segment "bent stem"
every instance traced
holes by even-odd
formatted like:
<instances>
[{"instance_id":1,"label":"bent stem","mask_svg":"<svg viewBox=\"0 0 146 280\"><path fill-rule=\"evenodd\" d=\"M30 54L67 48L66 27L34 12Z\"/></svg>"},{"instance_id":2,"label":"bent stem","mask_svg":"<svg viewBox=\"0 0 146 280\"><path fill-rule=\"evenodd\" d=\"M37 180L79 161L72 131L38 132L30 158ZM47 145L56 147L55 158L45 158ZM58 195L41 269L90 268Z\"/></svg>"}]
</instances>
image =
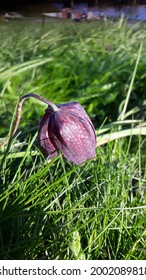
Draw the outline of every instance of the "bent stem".
<instances>
[{"instance_id":1,"label":"bent stem","mask_svg":"<svg viewBox=\"0 0 146 280\"><path fill-rule=\"evenodd\" d=\"M31 97L35 98L47 104L52 108L54 112L59 111L59 109L55 104L50 101L49 101L45 98L36 94L32 93L27 93L29 94L24 95L21 97L17 106L16 116L16 120L14 128L10 136L11 138L14 135L17 130L20 120L21 116L21 113L23 102L27 99Z\"/></svg>"},{"instance_id":2,"label":"bent stem","mask_svg":"<svg viewBox=\"0 0 146 280\"><path fill-rule=\"evenodd\" d=\"M55 104L50 101L49 101L45 98L34 93L29 93L27 94L22 96L19 101L17 107L16 114L16 118L14 127L11 133L10 134L9 138L4 141L4 142L0 144L0 146L2 146L8 143L9 139L14 136L14 135L16 132L20 121L21 115L22 106L24 101L29 98L32 97L37 99L45 103L50 106L53 112L59 111L59 109Z\"/></svg>"}]
</instances>

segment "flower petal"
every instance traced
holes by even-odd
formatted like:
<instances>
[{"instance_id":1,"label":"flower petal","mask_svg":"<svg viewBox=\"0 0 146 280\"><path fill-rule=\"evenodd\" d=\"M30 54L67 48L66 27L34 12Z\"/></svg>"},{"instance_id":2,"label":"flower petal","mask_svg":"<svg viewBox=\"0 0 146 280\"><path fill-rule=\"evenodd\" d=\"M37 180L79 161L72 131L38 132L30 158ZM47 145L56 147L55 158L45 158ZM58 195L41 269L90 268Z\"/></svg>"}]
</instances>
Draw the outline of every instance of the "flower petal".
<instances>
[{"instance_id":1,"label":"flower petal","mask_svg":"<svg viewBox=\"0 0 146 280\"><path fill-rule=\"evenodd\" d=\"M77 164L80 164L88 159L95 157L95 145L96 147L95 131L93 125L88 121L88 117L85 117L83 112L80 114L79 112L71 109L71 111L61 108L60 107L60 111L50 115L49 132L50 139L53 144L57 149L61 151L64 157L68 160ZM78 116L76 113L78 112Z\"/></svg>"},{"instance_id":2,"label":"flower petal","mask_svg":"<svg viewBox=\"0 0 146 280\"><path fill-rule=\"evenodd\" d=\"M51 144L50 138L48 133L48 129L50 118L50 114L51 113L47 112L45 114L40 121L39 127L40 126L38 134L38 142L41 150L45 157L53 158L54 157L58 154L57 153L56 149L52 143Z\"/></svg>"}]
</instances>

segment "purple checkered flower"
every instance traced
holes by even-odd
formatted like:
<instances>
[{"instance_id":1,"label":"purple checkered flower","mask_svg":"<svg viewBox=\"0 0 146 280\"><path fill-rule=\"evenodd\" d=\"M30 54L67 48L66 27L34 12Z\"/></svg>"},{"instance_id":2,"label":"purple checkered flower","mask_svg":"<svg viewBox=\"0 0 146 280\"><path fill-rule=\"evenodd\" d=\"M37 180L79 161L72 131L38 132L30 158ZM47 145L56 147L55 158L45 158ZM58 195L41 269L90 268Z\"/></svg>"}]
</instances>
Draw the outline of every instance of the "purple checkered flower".
<instances>
[{"instance_id":1,"label":"purple checkered flower","mask_svg":"<svg viewBox=\"0 0 146 280\"><path fill-rule=\"evenodd\" d=\"M49 105L45 113L40 122L39 126L38 139L39 145L43 153L47 157L52 158L56 156L59 150L65 158L69 161L74 163L78 165L91 158L95 158L96 154L95 152L96 144L96 139L95 130L93 125L89 117L83 108L80 104L75 102L59 105L54 109Z\"/></svg>"},{"instance_id":2,"label":"purple checkered flower","mask_svg":"<svg viewBox=\"0 0 146 280\"><path fill-rule=\"evenodd\" d=\"M95 152L96 144L96 139L95 130L93 125L89 117L82 106L76 102L65 103L67 104L56 105L43 97L33 93L28 93L20 98L17 108L16 119L15 125L12 134L11 132L11 137L14 135L18 127L20 121L22 105L25 100L31 97L36 98L48 105L44 115L41 119L39 125L38 138L38 142L44 156L48 158L52 158L56 156L59 150L65 158L69 161L74 163L78 165L91 158L95 158L96 154Z\"/></svg>"}]
</instances>

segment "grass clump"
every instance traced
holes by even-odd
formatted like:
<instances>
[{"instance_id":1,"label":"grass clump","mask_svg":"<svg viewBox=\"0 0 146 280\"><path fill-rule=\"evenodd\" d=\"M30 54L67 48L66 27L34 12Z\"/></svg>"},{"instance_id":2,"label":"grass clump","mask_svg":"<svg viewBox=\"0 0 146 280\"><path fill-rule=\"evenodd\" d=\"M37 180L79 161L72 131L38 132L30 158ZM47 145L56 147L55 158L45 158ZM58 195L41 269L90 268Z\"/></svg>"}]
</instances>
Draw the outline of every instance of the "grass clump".
<instances>
[{"instance_id":1,"label":"grass clump","mask_svg":"<svg viewBox=\"0 0 146 280\"><path fill-rule=\"evenodd\" d=\"M19 131L22 131L5 146L1 146L0 164L0 259L7 259L145 259L146 255L145 227L146 215L146 197L145 190L146 182L145 173L146 167L145 140L144 136L146 132L145 125L145 55L146 39L143 31L145 27L141 24L130 26L125 22L110 22L76 23L51 20L43 24L37 23L14 22L0 23L1 36L0 57L1 64L0 75L1 112L0 121L1 125L0 130L2 141L10 131L15 106L20 96L29 92L34 92L40 94L55 103L63 103L69 101L78 101L83 105L92 119L97 131L97 154L96 161L89 160L83 165L75 166L62 158L60 153L57 158L50 161L44 159L37 146L36 135L38 122L44 111L45 107L37 101L26 101L24 107Z\"/></svg>"}]
</instances>

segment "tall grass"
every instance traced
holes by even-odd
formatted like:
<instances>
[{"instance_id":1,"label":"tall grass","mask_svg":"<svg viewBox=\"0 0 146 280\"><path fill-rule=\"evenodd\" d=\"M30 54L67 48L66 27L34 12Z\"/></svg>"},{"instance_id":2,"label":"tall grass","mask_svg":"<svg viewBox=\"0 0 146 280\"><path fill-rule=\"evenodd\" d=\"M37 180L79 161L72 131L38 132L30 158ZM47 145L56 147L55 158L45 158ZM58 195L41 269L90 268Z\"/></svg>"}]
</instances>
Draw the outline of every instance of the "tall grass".
<instances>
[{"instance_id":1,"label":"tall grass","mask_svg":"<svg viewBox=\"0 0 146 280\"><path fill-rule=\"evenodd\" d=\"M146 69L145 51L146 43L145 26L140 23L130 26L124 21L115 22L105 21L106 22L77 23L51 20L43 24L36 22L8 22L0 24L1 39L0 50L0 103L1 109L0 124L1 142L9 134L15 114L14 110L20 96L29 92L38 93L56 103L61 103L69 101L78 101L83 105L94 123L97 133L97 154L96 161L89 160L80 166L76 166L63 159L60 153L57 158L50 161L45 160L38 148L36 138L37 127L40 117L44 114L45 107L37 101L31 100L25 102L18 134L15 139L11 139L7 145L1 146L0 161L0 259L146 259L146 196L145 192L146 184L145 172L146 168L145 138L146 130L144 125L145 119L145 107Z\"/></svg>"}]
</instances>

